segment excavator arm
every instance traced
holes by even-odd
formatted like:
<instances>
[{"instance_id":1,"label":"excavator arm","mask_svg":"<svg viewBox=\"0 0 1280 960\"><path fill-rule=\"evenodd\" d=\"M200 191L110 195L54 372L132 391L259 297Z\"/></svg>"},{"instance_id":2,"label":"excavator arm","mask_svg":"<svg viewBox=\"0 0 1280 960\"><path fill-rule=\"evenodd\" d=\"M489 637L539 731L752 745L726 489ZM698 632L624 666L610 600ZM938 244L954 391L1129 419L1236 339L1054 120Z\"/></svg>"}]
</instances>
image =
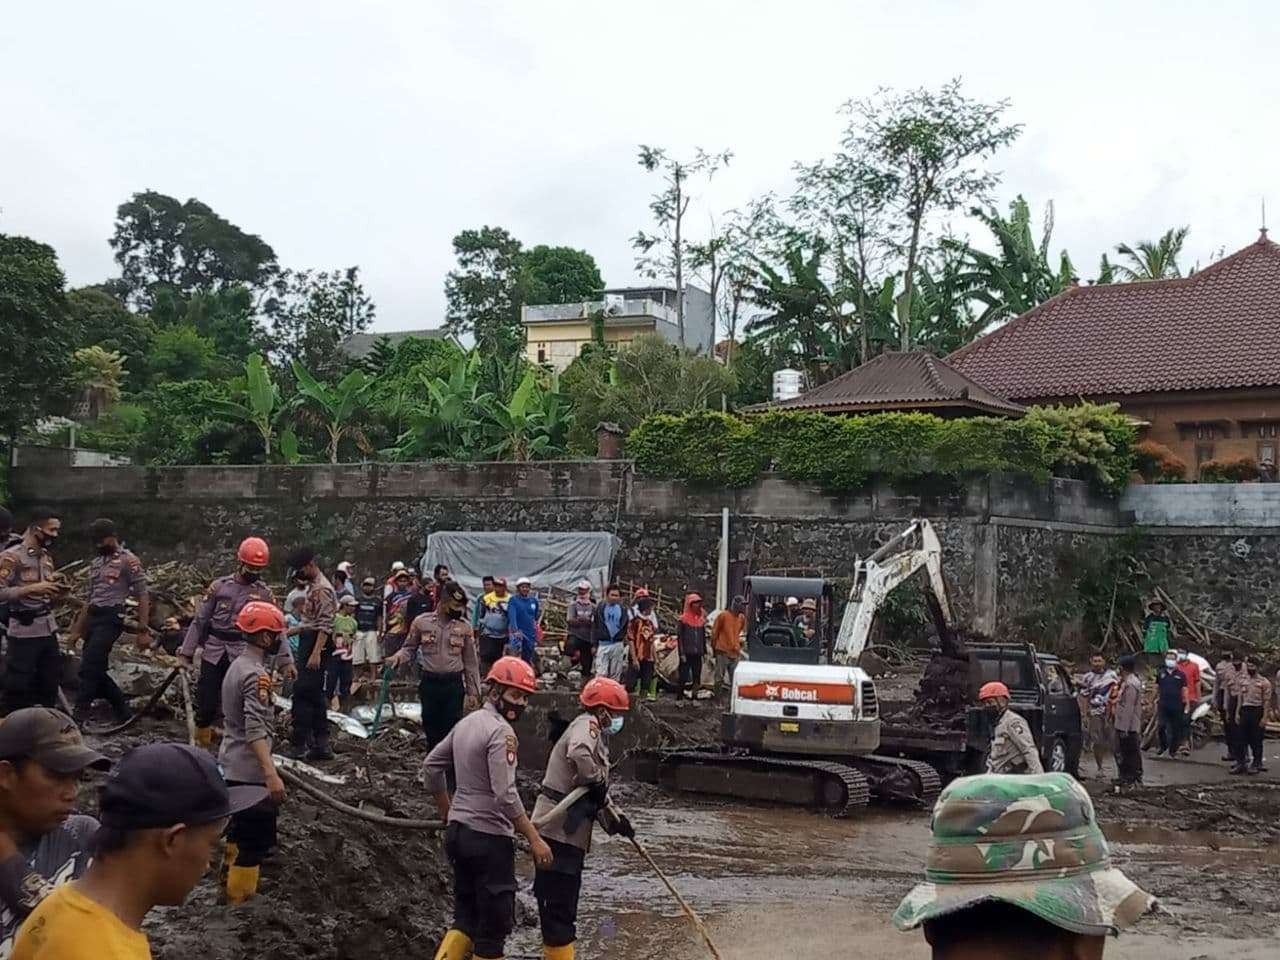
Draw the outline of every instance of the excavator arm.
<instances>
[{"instance_id":1,"label":"excavator arm","mask_svg":"<svg viewBox=\"0 0 1280 960\"><path fill-rule=\"evenodd\" d=\"M833 663L855 663L866 646L875 617L891 592L923 567L927 568L930 584L946 626L950 628L954 622L942 569L942 554L940 542L929 520L918 519L864 560L856 563L853 582L832 653Z\"/></svg>"}]
</instances>

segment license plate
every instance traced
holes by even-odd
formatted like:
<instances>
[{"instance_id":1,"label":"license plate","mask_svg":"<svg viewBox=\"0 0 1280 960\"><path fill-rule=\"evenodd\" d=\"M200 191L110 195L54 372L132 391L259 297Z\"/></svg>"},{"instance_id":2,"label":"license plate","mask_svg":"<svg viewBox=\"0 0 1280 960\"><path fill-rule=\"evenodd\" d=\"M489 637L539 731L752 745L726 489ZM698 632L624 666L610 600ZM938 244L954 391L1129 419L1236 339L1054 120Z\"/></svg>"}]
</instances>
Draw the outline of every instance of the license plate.
<instances>
[{"instance_id":1,"label":"license plate","mask_svg":"<svg viewBox=\"0 0 1280 960\"><path fill-rule=\"evenodd\" d=\"M779 727L780 731L786 733L798 733L800 728L799 724L795 722L780 722Z\"/></svg>"}]
</instances>

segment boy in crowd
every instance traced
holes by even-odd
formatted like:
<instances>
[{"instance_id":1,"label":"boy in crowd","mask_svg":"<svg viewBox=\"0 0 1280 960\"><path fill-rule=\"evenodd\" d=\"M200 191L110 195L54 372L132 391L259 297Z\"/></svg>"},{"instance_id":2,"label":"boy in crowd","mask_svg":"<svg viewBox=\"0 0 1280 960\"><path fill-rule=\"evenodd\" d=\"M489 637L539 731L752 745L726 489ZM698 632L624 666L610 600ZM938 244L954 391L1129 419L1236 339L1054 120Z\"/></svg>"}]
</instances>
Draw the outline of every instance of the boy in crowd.
<instances>
[{"instance_id":1,"label":"boy in crowd","mask_svg":"<svg viewBox=\"0 0 1280 960\"><path fill-rule=\"evenodd\" d=\"M354 615L356 623L353 664L355 668L368 665L370 682L376 682L382 659L380 638L383 610L383 601L377 589L377 581L372 577L365 577L362 582L360 595L356 597Z\"/></svg>"},{"instance_id":2,"label":"boy in crowd","mask_svg":"<svg viewBox=\"0 0 1280 960\"><path fill-rule=\"evenodd\" d=\"M638 699L642 694L649 701L656 700L657 680L655 674L655 640L659 623L653 600L646 588L640 587L633 594L634 604L626 631L631 658L637 668L637 678L634 694Z\"/></svg>"},{"instance_id":3,"label":"boy in crowd","mask_svg":"<svg viewBox=\"0 0 1280 960\"><path fill-rule=\"evenodd\" d=\"M86 747L72 718L51 708L33 707L16 711L0 722L0 959L9 957L18 927L39 902L60 885L80 876L89 863L89 846L99 823L92 817L73 814L78 785L86 769L106 769L111 765L105 756Z\"/></svg>"},{"instance_id":4,"label":"boy in crowd","mask_svg":"<svg viewBox=\"0 0 1280 960\"><path fill-rule=\"evenodd\" d=\"M357 607L357 598L345 594L340 598L338 614L334 617L334 637L335 647L326 672L325 696L330 709L341 710L350 696L354 670L354 646L358 623L354 615Z\"/></svg>"},{"instance_id":5,"label":"boy in crowd","mask_svg":"<svg viewBox=\"0 0 1280 960\"><path fill-rule=\"evenodd\" d=\"M404 643L410 624L407 618L407 605L412 595L410 574L402 567L394 576L391 591L385 599L384 618L383 656L392 657Z\"/></svg>"},{"instance_id":6,"label":"boy in crowd","mask_svg":"<svg viewBox=\"0 0 1280 960\"><path fill-rule=\"evenodd\" d=\"M93 861L80 878L57 888L37 906L20 928L12 955L13 960L151 960L149 942L141 927L149 911L156 905L180 906L209 868L212 851L232 815L259 803L268 795L264 787L227 787L212 757L205 751L182 744L160 743L141 746L122 758L101 792L100 811L102 824L93 841Z\"/></svg>"}]
</instances>

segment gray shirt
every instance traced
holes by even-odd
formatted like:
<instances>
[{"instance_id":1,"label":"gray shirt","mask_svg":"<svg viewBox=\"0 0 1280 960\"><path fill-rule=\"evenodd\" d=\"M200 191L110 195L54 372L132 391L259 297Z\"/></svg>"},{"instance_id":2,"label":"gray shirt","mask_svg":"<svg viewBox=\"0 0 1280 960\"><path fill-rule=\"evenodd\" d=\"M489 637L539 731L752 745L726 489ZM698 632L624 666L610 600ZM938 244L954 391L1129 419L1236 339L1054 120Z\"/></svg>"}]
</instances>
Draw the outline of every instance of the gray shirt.
<instances>
[{"instance_id":1,"label":"gray shirt","mask_svg":"<svg viewBox=\"0 0 1280 960\"><path fill-rule=\"evenodd\" d=\"M48 599L28 596L17 597L18 590L32 583L53 580L54 566L50 554L40 547L29 546L25 540L0 553L0 603L7 603L9 612L8 636L14 639L54 636L58 629ZM21 617L31 622L24 623L17 618Z\"/></svg>"},{"instance_id":2,"label":"gray shirt","mask_svg":"<svg viewBox=\"0 0 1280 960\"><path fill-rule=\"evenodd\" d=\"M463 673L464 687L467 695L478 696L480 692L480 683L476 645L471 629L463 618L447 618L437 611L420 615L412 623L402 649L406 656L413 657L416 653L418 661L424 671L431 674Z\"/></svg>"},{"instance_id":3,"label":"gray shirt","mask_svg":"<svg viewBox=\"0 0 1280 960\"><path fill-rule=\"evenodd\" d=\"M574 788L608 781L609 755L607 741L596 718L588 713L583 713L574 719L554 747L548 759L543 786L561 795L569 794ZM566 817L562 816L543 825L539 830L542 837L561 841L586 851L590 850L594 820L586 819L571 833L566 829ZM545 793L539 793L534 810L535 819L548 814L557 802Z\"/></svg>"},{"instance_id":4,"label":"gray shirt","mask_svg":"<svg viewBox=\"0 0 1280 960\"><path fill-rule=\"evenodd\" d=\"M1115 712L1115 728L1118 733L1138 733L1142 728L1142 699L1143 683L1135 674L1129 674L1121 681L1120 690Z\"/></svg>"},{"instance_id":5,"label":"gray shirt","mask_svg":"<svg viewBox=\"0 0 1280 960\"><path fill-rule=\"evenodd\" d=\"M265 778L260 762L249 745L256 741L266 739L269 752L274 731L271 677L260 656L247 650L232 662L223 681L221 694L224 726L219 756L226 780L264 784Z\"/></svg>"},{"instance_id":6,"label":"gray shirt","mask_svg":"<svg viewBox=\"0 0 1280 960\"><path fill-rule=\"evenodd\" d=\"M446 771L452 766L456 779L456 792L450 805L448 823L459 823L479 832L514 837L513 822L526 813L516 788L516 768L518 752L518 740L512 728L491 703L465 716L429 754L424 764L426 788L433 793L446 789Z\"/></svg>"},{"instance_id":7,"label":"gray shirt","mask_svg":"<svg viewBox=\"0 0 1280 960\"><path fill-rule=\"evenodd\" d=\"M91 607L122 607L127 597L140 600L146 590L146 577L139 559L129 550L122 548L107 556L99 555L92 560L90 567L90 584L88 602Z\"/></svg>"},{"instance_id":8,"label":"gray shirt","mask_svg":"<svg viewBox=\"0 0 1280 960\"><path fill-rule=\"evenodd\" d=\"M0 865L0 960L10 957L18 929L25 918L55 888L82 875L90 860L89 844L98 827L98 821L91 816L73 815L58 827L43 836L34 844L20 848L19 854Z\"/></svg>"}]
</instances>

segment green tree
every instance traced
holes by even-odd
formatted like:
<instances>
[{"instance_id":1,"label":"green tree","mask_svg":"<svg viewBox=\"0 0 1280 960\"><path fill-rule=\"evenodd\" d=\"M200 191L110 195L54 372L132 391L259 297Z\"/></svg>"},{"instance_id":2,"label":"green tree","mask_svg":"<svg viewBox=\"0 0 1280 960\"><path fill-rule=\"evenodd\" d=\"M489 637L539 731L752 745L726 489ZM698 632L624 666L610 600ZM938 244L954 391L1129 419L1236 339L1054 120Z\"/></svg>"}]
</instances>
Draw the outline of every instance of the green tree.
<instances>
[{"instance_id":1,"label":"green tree","mask_svg":"<svg viewBox=\"0 0 1280 960\"><path fill-rule=\"evenodd\" d=\"M155 329L149 317L129 310L122 302L101 286L90 286L69 291L66 297L67 310L77 331L80 347L97 346L120 355L125 363L124 387L131 390L139 390L145 385L147 377L147 358Z\"/></svg>"},{"instance_id":2,"label":"green tree","mask_svg":"<svg viewBox=\"0 0 1280 960\"><path fill-rule=\"evenodd\" d=\"M80 400L77 406L84 406L94 420L121 399L121 383L124 377L124 361L119 354L96 345L78 349L73 353L72 362L71 382L80 390Z\"/></svg>"},{"instance_id":3,"label":"green tree","mask_svg":"<svg viewBox=\"0 0 1280 960\"><path fill-rule=\"evenodd\" d=\"M269 370L261 355L253 354L246 361L242 381L234 385L233 399L209 399L208 408L212 415L234 422L246 423L256 429L261 439L264 459L269 462L272 455L277 422L284 408L279 390L273 381Z\"/></svg>"},{"instance_id":4,"label":"green tree","mask_svg":"<svg viewBox=\"0 0 1280 960\"><path fill-rule=\"evenodd\" d=\"M586 251L560 246L536 245L520 255L518 291L522 304L562 304L593 301L601 298L604 283L594 258Z\"/></svg>"},{"instance_id":5,"label":"green tree","mask_svg":"<svg viewBox=\"0 0 1280 960\"><path fill-rule=\"evenodd\" d=\"M569 425L568 415L553 379L549 388L540 387L536 370L529 368L508 401L502 402L487 394L482 397L477 405L483 419L483 427L488 442L484 452L488 458L522 461L554 456L562 452L562 444Z\"/></svg>"},{"instance_id":6,"label":"green tree","mask_svg":"<svg viewBox=\"0 0 1280 960\"><path fill-rule=\"evenodd\" d=\"M210 379L220 372L220 365L215 347L212 341L200 335L193 326L182 324L160 330L153 338L147 361L150 378L154 381L171 381L201 379Z\"/></svg>"},{"instance_id":7,"label":"green tree","mask_svg":"<svg viewBox=\"0 0 1280 960\"><path fill-rule=\"evenodd\" d=\"M1189 232L1189 226L1167 230L1157 241L1144 241L1137 244L1136 248L1125 244L1118 244L1115 252L1127 262L1114 265L1114 274L1121 279L1131 281L1155 280L1182 277L1177 259L1181 253Z\"/></svg>"},{"instance_id":8,"label":"green tree","mask_svg":"<svg viewBox=\"0 0 1280 960\"><path fill-rule=\"evenodd\" d=\"M362 411L370 399L373 383L362 370L352 370L335 385L322 384L301 364L294 360L292 367L296 379L299 394L320 413L323 425L329 437L329 463L337 463L341 441L346 436L352 437L365 452L370 452L369 445L358 425L354 422L356 414Z\"/></svg>"},{"instance_id":9,"label":"green tree","mask_svg":"<svg viewBox=\"0 0 1280 960\"><path fill-rule=\"evenodd\" d=\"M794 366L798 367L802 365L798 358L784 350L775 350L761 341L748 339L735 350L730 366L734 379L734 390L730 398L733 406L737 408L767 402L772 399L773 375L775 371Z\"/></svg>"},{"instance_id":10,"label":"green tree","mask_svg":"<svg viewBox=\"0 0 1280 960\"><path fill-rule=\"evenodd\" d=\"M480 389L480 352L476 350L456 360L447 377L421 377L421 387L427 395L409 416L409 427L401 436L394 452L397 459L421 459L446 458L468 460L481 448L482 422L476 408L484 396Z\"/></svg>"},{"instance_id":11,"label":"green tree","mask_svg":"<svg viewBox=\"0 0 1280 960\"><path fill-rule=\"evenodd\" d=\"M366 331L375 318L376 309L372 299L367 296L360 281L358 265L335 271L285 270L275 277L262 310L270 321L272 352L282 362L298 362L325 379L340 375L350 363L340 347L352 335Z\"/></svg>"},{"instance_id":12,"label":"green tree","mask_svg":"<svg viewBox=\"0 0 1280 960\"><path fill-rule=\"evenodd\" d=\"M453 247L459 266L447 275L445 285L447 305L446 329L455 337L471 334L480 351L495 355L508 356L522 351L524 339L520 310L523 301L520 286L523 261L521 243L503 228L486 226L478 230L465 230L453 238Z\"/></svg>"},{"instance_id":13,"label":"green tree","mask_svg":"<svg viewBox=\"0 0 1280 960\"><path fill-rule=\"evenodd\" d=\"M396 349L393 345L389 336L384 335L376 338L367 353L360 361L361 368L374 377L385 374L389 375L393 372L396 361Z\"/></svg>"},{"instance_id":14,"label":"green tree","mask_svg":"<svg viewBox=\"0 0 1280 960\"><path fill-rule=\"evenodd\" d=\"M719 169L729 163L733 153L726 150L712 155L699 147L691 159L683 160L671 157L664 148L640 145L638 164L650 173L659 173L663 187L651 197L650 209L658 230L651 234L639 230L632 240L632 245L638 252L637 269L651 277L671 280L679 293L677 300L677 325L681 345L685 345L684 312L685 265L689 252L689 242L683 227L692 198L689 192L689 179L703 175L709 179Z\"/></svg>"},{"instance_id":15,"label":"green tree","mask_svg":"<svg viewBox=\"0 0 1280 960\"><path fill-rule=\"evenodd\" d=\"M277 270L275 253L267 243L221 217L207 205L193 198L184 202L154 191L142 191L118 207L113 237L109 241L121 270L116 290L124 301L144 309L150 308L156 287L169 287L184 298L198 291L214 291L230 285L241 285L256 289L262 287Z\"/></svg>"},{"instance_id":16,"label":"green tree","mask_svg":"<svg viewBox=\"0 0 1280 960\"><path fill-rule=\"evenodd\" d=\"M959 79L933 91L921 88L900 93L885 89L872 98L849 103L845 109L853 119L845 135L845 148L864 157L889 191L893 206L902 215L906 229L903 301L903 315L912 316L911 304L927 219L933 212L954 210L977 201L986 201L1000 176L982 167L982 161L1020 136L1021 125L1002 122L1009 101L987 104L964 96ZM901 350L911 349L910 324L901 324Z\"/></svg>"},{"instance_id":17,"label":"green tree","mask_svg":"<svg viewBox=\"0 0 1280 960\"><path fill-rule=\"evenodd\" d=\"M963 269L958 279L969 296L982 304L975 334L1003 321L1022 314L1066 289L1075 280L1075 270L1066 251L1061 251L1055 264L1051 262L1049 250L1054 223L1052 200L1047 204L1042 231L1038 243L1032 233L1030 207L1020 194L1011 204L1008 218L993 209L974 209L971 214L988 228L996 244L997 252L991 253L976 249L968 244L949 241L946 245L962 257Z\"/></svg>"},{"instance_id":18,"label":"green tree","mask_svg":"<svg viewBox=\"0 0 1280 960\"><path fill-rule=\"evenodd\" d=\"M848 367L841 359L849 342L843 297L831 289L824 278L822 266L825 249L820 240L813 248L805 249L798 239L782 253L779 269L761 259L757 260L755 281L750 290L751 301L763 311L746 325L748 339L758 341L771 353L787 353L802 358L813 384L819 383Z\"/></svg>"},{"instance_id":19,"label":"green tree","mask_svg":"<svg viewBox=\"0 0 1280 960\"><path fill-rule=\"evenodd\" d=\"M258 435L245 432L237 423L218 419L212 412L213 407L230 399L224 386L201 380L156 383L138 396L139 404L145 415L144 424L138 436L134 455L141 462L152 464L203 464L247 461L261 455Z\"/></svg>"},{"instance_id":20,"label":"green tree","mask_svg":"<svg viewBox=\"0 0 1280 960\"><path fill-rule=\"evenodd\" d=\"M67 394L66 377L69 371L72 351L80 344L80 335L66 306L65 279L53 248L24 237L0 234L0 326L6 342L6 358L0 365L0 421L11 439Z\"/></svg>"}]
</instances>

